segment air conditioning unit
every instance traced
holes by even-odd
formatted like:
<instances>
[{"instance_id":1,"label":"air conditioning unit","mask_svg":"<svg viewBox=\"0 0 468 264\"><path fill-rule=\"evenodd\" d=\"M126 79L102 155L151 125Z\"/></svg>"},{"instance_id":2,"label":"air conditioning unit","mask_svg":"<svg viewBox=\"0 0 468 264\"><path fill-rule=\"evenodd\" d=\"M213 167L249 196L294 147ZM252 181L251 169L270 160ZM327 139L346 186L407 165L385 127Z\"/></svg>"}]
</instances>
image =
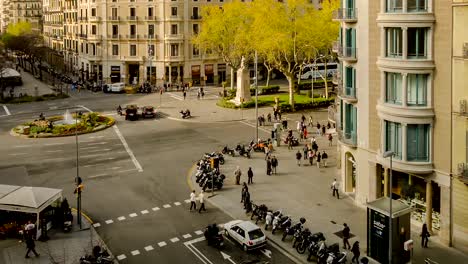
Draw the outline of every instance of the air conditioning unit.
<instances>
[{"instance_id":1,"label":"air conditioning unit","mask_svg":"<svg viewBox=\"0 0 468 264\"><path fill-rule=\"evenodd\" d=\"M468 109L467 108L467 101L465 99L461 99L459 102L459 106L460 110L459 109L460 114L467 114Z\"/></svg>"},{"instance_id":2,"label":"air conditioning unit","mask_svg":"<svg viewBox=\"0 0 468 264\"><path fill-rule=\"evenodd\" d=\"M463 45L463 51L462 53L464 58L468 58L468 42L465 42Z\"/></svg>"},{"instance_id":3,"label":"air conditioning unit","mask_svg":"<svg viewBox=\"0 0 468 264\"><path fill-rule=\"evenodd\" d=\"M459 175L463 175L466 169L467 171L468 167L467 164L463 163L458 163L457 174Z\"/></svg>"}]
</instances>

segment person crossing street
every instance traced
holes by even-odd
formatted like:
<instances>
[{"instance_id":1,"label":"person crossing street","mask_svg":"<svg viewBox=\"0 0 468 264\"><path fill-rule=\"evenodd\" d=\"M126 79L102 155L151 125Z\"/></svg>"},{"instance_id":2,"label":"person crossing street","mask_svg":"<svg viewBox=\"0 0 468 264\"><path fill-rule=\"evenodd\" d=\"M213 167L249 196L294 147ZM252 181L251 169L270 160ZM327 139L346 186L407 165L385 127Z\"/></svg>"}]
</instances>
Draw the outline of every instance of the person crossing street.
<instances>
[{"instance_id":1,"label":"person crossing street","mask_svg":"<svg viewBox=\"0 0 468 264\"><path fill-rule=\"evenodd\" d=\"M197 210L196 205L196 195L195 190L193 190L190 195L190 203L191 203L190 207L190 211L192 211L192 209Z\"/></svg>"},{"instance_id":2,"label":"person crossing street","mask_svg":"<svg viewBox=\"0 0 468 264\"><path fill-rule=\"evenodd\" d=\"M206 211L204 200L204 194L203 190L202 190L199 195L199 199L200 205L199 213L201 213L202 209L204 211Z\"/></svg>"},{"instance_id":3,"label":"person crossing street","mask_svg":"<svg viewBox=\"0 0 468 264\"><path fill-rule=\"evenodd\" d=\"M253 172L251 167L250 166L247 173L248 177L248 184L253 184Z\"/></svg>"}]
</instances>

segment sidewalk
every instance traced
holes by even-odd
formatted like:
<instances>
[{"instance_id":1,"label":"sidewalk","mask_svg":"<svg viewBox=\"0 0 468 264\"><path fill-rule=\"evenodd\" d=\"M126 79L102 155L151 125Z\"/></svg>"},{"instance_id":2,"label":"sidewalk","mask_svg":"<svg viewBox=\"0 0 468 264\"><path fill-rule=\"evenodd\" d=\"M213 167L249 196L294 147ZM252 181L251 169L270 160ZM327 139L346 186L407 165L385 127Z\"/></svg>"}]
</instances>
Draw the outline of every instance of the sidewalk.
<instances>
[{"instance_id":1,"label":"sidewalk","mask_svg":"<svg viewBox=\"0 0 468 264\"><path fill-rule=\"evenodd\" d=\"M36 250L41 256L35 257L33 253L30 253L31 258L25 259L26 248L25 243L14 239L4 240L0 241L0 264L15 264L28 263L41 264L60 263L67 264L78 263L80 257L91 253L93 246L99 245L104 248L107 248L104 243L94 229L86 219L82 216L82 230L79 230L76 220L76 212L72 211L74 216L73 229L70 233L65 233L60 229L50 229L48 235L51 239L45 242L35 241L36 246Z\"/></svg>"},{"instance_id":2,"label":"sidewalk","mask_svg":"<svg viewBox=\"0 0 468 264\"><path fill-rule=\"evenodd\" d=\"M239 165L243 173L241 182L248 180L246 176L248 167L252 167L254 174L253 180L254 184L248 186L253 202L257 204L265 204L272 210L282 209L283 213L290 215L296 221L301 217L305 217L307 221L305 225L313 232L323 232L327 240L327 244L339 243L342 248L342 240L335 233L341 231L345 222L349 225L354 236L350 241L351 245L356 240L360 241L361 257L366 255L366 209L355 205L353 199L340 192L340 200L332 196L330 187L333 180L337 175L338 171L336 167L336 142L329 148L327 138L322 136L316 136L320 151L325 150L329 155L327 168L319 168L315 166L296 166L295 155L298 149L302 151L302 146L296 147L292 150L287 150L286 146L277 147L273 153L279 160L278 175L266 176L266 166L263 153L254 153L251 160L241 157L235 157L225 156L226 164L221 167L221 172L227 176L223 189L217 192L209 201L236 219L246 219L251 217L245 214L240 201L241 187L234 184L234 171ZM434 242L437 238L432 236L429 245L429 249L422 249L420 245L419 230L412 226L412 237L414 241L414 250L413 263L423 263L426 257L438 263L466 263L467 256L455 250ZM293 238L288 238L289 242L282 242L280 235L272 235L269 230L267 234L269 238L293 255L306 262L306 256L298 254L292 247L290 242ZM314 113L314 120L326 120L326 112ZM300 115L296 114L289 117L298 121ZM348 253L348 262L352 257L352 253ZM265 138L269 135L261 133L261 137ZM193 178L192 185L198 187Z\"/></svg>"}]
</instances>

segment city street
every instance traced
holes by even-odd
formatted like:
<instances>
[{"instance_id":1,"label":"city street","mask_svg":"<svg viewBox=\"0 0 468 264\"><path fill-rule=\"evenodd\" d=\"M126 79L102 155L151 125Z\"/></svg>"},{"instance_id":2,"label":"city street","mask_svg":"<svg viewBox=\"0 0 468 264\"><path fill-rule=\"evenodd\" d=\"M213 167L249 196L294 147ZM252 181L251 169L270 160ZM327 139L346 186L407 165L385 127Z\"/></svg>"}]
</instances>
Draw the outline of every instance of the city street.
<instances>
[{"instance_id":1,"label":"city street","mask_svg":"<svg viewBox=\"0 0 468 264\"><path fill-rule=\"evenodd\" d=\"M207 213L189 212L187 204L190 192L187 183L187 176L194 163L205 153L218 149L227 144L232 145L240 141L247 142L252 139L245 131L248 126L238 122L210 123L197 123L195 118L189 122L180 122L177 116L166 114L163 109L160 118L126 122L123 117L115 115L115 107L119 104L124 105L135 100L143 100L148 104L157 105L159 94L129 96L109 94L89 95L86 100L74 97L63 100L8 106L11 116L0 116L0 151L5 154L0 161L0 181L5 184L40 186L63 189L63 193L73 207L77 206L73 194L76 172L76 144L74 136L56 138L28 139L10 136L9 132L12 127L37 118L42 111L46 116L61 115L66 111L98 111L116 118L116 125L101 132L78 136L79 173L85 186L82 196L83 212L93 220L96 230L118 260L123 263L171 263L243 263L247 260L272 261L269 263L292 263L284 254L269 246L265 252L244 253L241 248L228 243L222 254L202 241L204 228L211 223L224 223L233 219L218 209L207 206ZM179 93L168 93L163 95L164 104L180 103ZM196 100L196 92L192 91L186 100ZM223 259L224 254L230 255L230 259ZM214 92L204 97L214 96Z\"/></svg>"}]
</instances>

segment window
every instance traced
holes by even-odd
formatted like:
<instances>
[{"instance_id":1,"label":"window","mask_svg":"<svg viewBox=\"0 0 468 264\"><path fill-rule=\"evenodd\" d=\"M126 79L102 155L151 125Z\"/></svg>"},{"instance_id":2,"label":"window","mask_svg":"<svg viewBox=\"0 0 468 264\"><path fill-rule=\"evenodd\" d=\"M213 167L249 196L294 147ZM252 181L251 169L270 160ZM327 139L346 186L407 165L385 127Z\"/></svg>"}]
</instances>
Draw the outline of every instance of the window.
<instances>
[{"instance_id":1,"label":"window","mask_svg":"<svg viewBox=\"0 0 468 264\"><path fill-rule=\"evenodd\" d=\"M178 44L171 44L170 55L170 56L175 57L180 56L178 55L179 53L179 48Z\"/></svg>"},{"instance_id":2,"label":"window","mask_svg":"<svg viewBox=\"0 0 468 264\"><path fill-rule=\"evenodd\" d=\"M118 25L112 25L112 35L116 36L117 35L119 34Z\"/></svg>"},{"instance_id":3,"label":"window","mask_svg":"<svg viewBox=\"0 0 468 264\"><path fill-rule=\"evenodd\" d=\"M136 13L135 8L130 8L130 16L133 17L137 15L135 15Z\"/></svg>"},{"instance_id":4,"label":"window","mask_svg":"<svg viewBox=\"0 0 468 264\"><path fill-rule=\"evenodd\" d=\"M131 44L130 47L130 56L136 56L136 45Z\"/></svg>"},{"instance_id":5,"label":"window","mask_svg":"<svg viewBox=\"0 0 468 264\"><path fill-rule=\"evenodd\" d=\"M91 16L94 17L96 16L96 8L92 8L91 11Z\"/></svg>"},{"instance_id":6,"label":"window","mask_svg":"<svg viewBox=\"0 0 468 264\"><path fill-rule=\"evenodd\" d=\"M407 104L411 106L426 106L427 102L427 90L428 74L408 74L407 81Z\"/></svg>"},{"instance_id":7,"label":"window","mask_svg":"<svg viewBox=\"0 0 468 264\"><path fill-rule=\"evenodd\" d=\"M117 2L117 0L112 0L112 2Z\"/></svg>"},{"instance_id":8,"label":"window","mask_svg":"<svg viewBox=\"0 0 468 264\"><path fill-rule=\"evenodd\" d=\"M395 158L400 159L401 159L401 145L402 141L401 124L388 121L385 121L385 151L393 151L395 154Z\"/></svg>"},{"instance_id":9,"label":"window","mask_svg":"<svg viewBox=\"0 0 468 264\"><path fill-rule=\"evenodd\" d=\"M407 161L429 161L429 138L430 126L427 124L419 124L415 125L407 125Z\"/></svg>"},{"instance_id":10,"label":"window","mask_svg":"<svg viewBox=\"0 0 468 264\"><path fill-rule=\"evenodd\" d=\"M92 35L96 35L97 33L97 29L96 25L92 25L91 28L91 33Z\"/></svg>"},{"instance_id":11,"label":"window","mask_svg":"<svg viewBox=\"0 0 468 264\"><path fill-rule=\"evenodd\" d=\"M130 25L130 35L136 35L136 25Z\"/></svg>"},{"instance_id":12,"label":"window","mask_svg":"<svg viewBox=\"0 0 468 264\"><path fill-rule=\"evenodd\" d=\"M193 46L192 53L193 56L199 56L199 49L195 46Z\"/></svg>"},{"instance_id":13,"label":"window","mask_svg":"<svg viewBox=\"0 0 468 264\"><path fill-rule=\"evenodd\" d=\"M193 7L192 16L193 14L193 19L198 19L198 7Z\"/></svg>"},{"instance_id":14,"label":"window","mask_svg":"<svg viewBox=\"0 0 468 264\"><path fill-rule=\"evenodd\" d=\"M386 89L385 102L393 104L401 104L402 94L402 75L399 73L395 73L387 72L385 73L386 83Z\"/></svg>"},{"instance_id":15,"label":"window","mask_svg":"<svg viewBox=\"0 0 468 264\"><path fill-rule=\"evenodd\" d=\"M193 34L196 35L199 33L199 25L197 24L193 24L192 26L193 30Z\"/></svg>"},{"instance_id":16,"label":"window","mask_svg":"<svg viewBox=\"0 0 468 264\"><path fill-rule=\"evenodd\" d=\"M148 17L153 17L153 9L154 8L150 7L148 9Z\"/></svg>"},{"instance_id":17,"label":"window","mask_svg":"<svg viewBox=\"0 0 468 264\"><path fill-rule=\"evenodd\" d=\"M119 46L115 44L113 45L112 46L112 55L115 56L119 55Z\"/></svg>"},{"instance_id":18,"label":"window","mask_svg":"<svg viewBox=\"0 0 468 264\"><path fill-rule=\"evenodd\" d=\"M407 6L408 12L427 12L427 0L407 0Z\"/></svg>"},{"instance_id":19,"label":"window","mask_svg":"<svg viewBox=\"0 0 468 264\"><path fill-rule=\"evenodd\" d=\"M173 16L177 16L177 7L171 7L171 15Z\"/></svg>"},{"instance_id":20,"label":"window","mask_svg":"<svg viewBox=\"0 0 468 264\"><path fill-rule=\"evenodd\" d=\"M400 28L387 28L386 31L386 56L389 57L401 57L402 55L402 29Z\"/></svg>"},{"instance_id":21,"label":"window","mask_svg":"<svg viewBox=\"0 0 468 264\"><path fill-rule=\"evenodd\" d=\"M261 238L265 236L263 232L262 233L261 229L255 229L255 230L248 232L249 236L250 241L251 240L255 240Z\"/></svg>"},{"instance_id":22,"label":"window","mask_svg":"<svg viewBox=\"0 0 468 264\"><path fill-rule=\"evenodd\" d=\"M408 28L408 58L418 59L419 58L426 58L427 43L426 43L428 28Z\"/></svg>"},{"instance_id":23,"label":"window","mask_svg":"<svg viewBox=\"0 0 468 264\"><path fill-rule=\"evenodd\" d=\"M155 45L153 44L149 45L148 46L148 56L150 57L154 56L155 52Z\"/></svg>"},{"instance_id":24,"label":"window","mask_svg":"<svg viewBox=\"0 0 468 264\"><path fill-rule=\"evenodd\" d=\"M356 29L352 28L347 28L345 31L346 37L346 41L345 46L343 51L343 55L346 57L354 57L356 54L356 49L355 51L356 43Z\"/></svg>"},{"instance_id":25,"label":"window","mask_svg":"<svg viewBox=\"0 0 468 264\"><path fill-rule=\"evenodd\" d=\"M356 95L355 85L356 79L356 73L354 68L352 67L345 67L345 70L346 84L344 93L345 95L355 97Z\"/></svg>"},{"instance_id":26,"label":"window","mask_svg":"<svg viewBox=\"0 0 468 264\"><path fill-rule=\"evenodd\" d=\"M154 26L155 25L151 24L149 25L148 26L148 35L152 37L154 37Z\"/></svg>"},{"instance_id":27,"label":"window","mask_svg":"<svg viewBox=\"0 0 468 264\"><path fill-rule=\"evenodd\" d=\"M112 14L113 19L114 18L117 18L118 14L118 12L117 8L112 8L112 12L111 10Z\"/></svg>"},{"instance_id":28,"label":"window","mask_svg":"<svg viewBox=\"0 0 468 264\"><path fill-rule=\"evenodd\" d=\"M171 27L171 34L173 35L177 35L178 33L178 26L176 24L172 24Z\"/></svg>"},{"instance_id":29,"label":"window","mask_svg":"<svg viewBox=\"0 0 468 264\"><path fill-rule=\"evenodd\" d=\"M386 12L402 12L403 4L403 0L386 0Z\"/></svg>"}]
</instances>

